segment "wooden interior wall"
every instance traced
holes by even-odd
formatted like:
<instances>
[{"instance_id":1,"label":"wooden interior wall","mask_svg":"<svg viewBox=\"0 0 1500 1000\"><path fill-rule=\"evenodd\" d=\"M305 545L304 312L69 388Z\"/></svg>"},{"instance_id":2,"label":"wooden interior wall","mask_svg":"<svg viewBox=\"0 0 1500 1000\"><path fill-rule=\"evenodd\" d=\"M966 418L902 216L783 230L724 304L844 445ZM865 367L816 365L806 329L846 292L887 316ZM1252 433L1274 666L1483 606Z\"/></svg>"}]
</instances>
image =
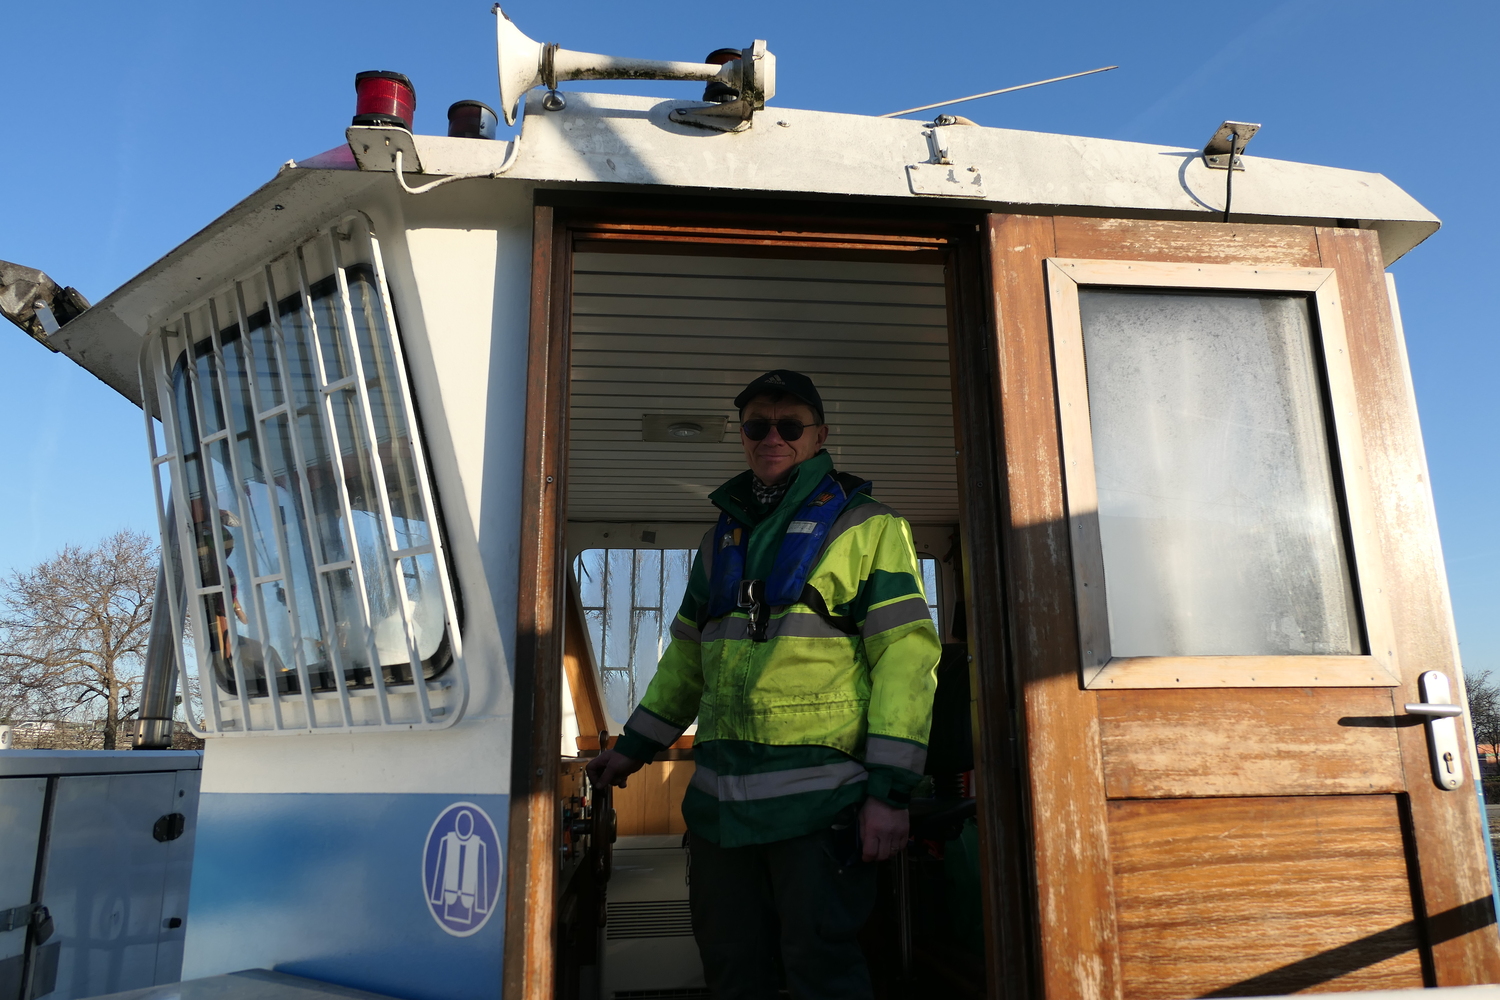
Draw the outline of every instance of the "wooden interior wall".
<instances>
[{"instance_id":1,"label":"wooden interior wall","mask_svg":"<svg viewBox=\"0 0 1500 1000\"><path fill-rule=\"evenodd\" d=\"M664 760L650 763L628 779L627 788L614 790L614 805L617 817L617 832L619 836L683 834L686 829L681 810L681 803L695 767L693 760Z\"/></svg>"}]
</instances>

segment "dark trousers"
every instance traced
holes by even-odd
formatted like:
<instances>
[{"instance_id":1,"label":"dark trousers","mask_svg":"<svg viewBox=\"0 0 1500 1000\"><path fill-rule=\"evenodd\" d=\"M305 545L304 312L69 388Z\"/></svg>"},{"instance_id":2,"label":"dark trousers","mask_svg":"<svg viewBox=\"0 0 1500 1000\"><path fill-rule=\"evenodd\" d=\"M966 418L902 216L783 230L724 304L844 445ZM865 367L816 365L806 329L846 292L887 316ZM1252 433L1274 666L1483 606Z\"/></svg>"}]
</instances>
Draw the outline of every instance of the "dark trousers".
<instances>
[{"instance_id":1,"label":"dark trousers","mask_svg":"<svg viewBox=\"0 0 1500 1000\"><path fill-rule=\"evenodd\" d=\"M851 847L833 830L767 844L725 848L694 835L690 841L690 902L693 927L708 983L717 1000L776 1000L782 972L793 1000L871 1000L870 976L856 937L873 909L876 890L876 866L855 861L844 868Z\"/></svg>"}]
</instances>

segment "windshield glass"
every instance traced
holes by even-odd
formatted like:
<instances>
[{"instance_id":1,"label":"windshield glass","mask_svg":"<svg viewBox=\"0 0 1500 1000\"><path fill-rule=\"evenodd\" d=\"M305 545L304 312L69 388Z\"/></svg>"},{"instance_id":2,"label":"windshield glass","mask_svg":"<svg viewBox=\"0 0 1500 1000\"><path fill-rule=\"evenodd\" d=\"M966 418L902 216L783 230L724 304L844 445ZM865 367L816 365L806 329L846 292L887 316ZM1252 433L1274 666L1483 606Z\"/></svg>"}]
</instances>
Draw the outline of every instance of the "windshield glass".
<instances>
[{"instance_id":1,"label":"windshield glass","mask_svg":"<svg viewBox=\"0 0 1500 1000\"><path fill-rule=\"evenodd\" d=\"M386 685L410 684L414 656L430 679L447 663L445 617L431 525L424 515L399 372L372 267L357 264L344 267L349 309L345 311L337 273L275 300L275 316L267 305L249 313L242 302L228 323L216 307L199 314L210 329L192 329L193 347L179 355L170 375L192 534L196 546L204 640L219 686L236 694L241 676L250 695L300 692L299 659L314 691L336 690L336 669L350 688L372 685L371 664L380 664Z\"/></svg>"}]
</instances>

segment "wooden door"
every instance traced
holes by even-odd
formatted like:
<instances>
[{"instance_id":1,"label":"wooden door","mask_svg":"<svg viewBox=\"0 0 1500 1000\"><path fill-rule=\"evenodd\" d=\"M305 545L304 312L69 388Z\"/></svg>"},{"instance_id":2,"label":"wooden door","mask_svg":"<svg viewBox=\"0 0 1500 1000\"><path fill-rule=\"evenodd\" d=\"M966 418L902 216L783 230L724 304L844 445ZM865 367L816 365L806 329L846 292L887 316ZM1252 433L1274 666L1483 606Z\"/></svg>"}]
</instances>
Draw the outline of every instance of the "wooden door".
<instances>
[{"instance_id":1,"label":"wooden door","mask_svg":"<svg viewBox=\"0 0 1500 1000\"><path fill-rule=\"evenodd\" d=\"M1006 471L1004 588L1014 675L1021 698L1023 771L1035 884L1036 986L1049 998L1173 998L1450 985L1500 981L1500 952L1466 719L1459 719L1458 788L1438 788L1429 756L1427 726L1402 706L1424 700L1418 676L1438 670L1462 700L1461 678L1411 384L1374 231L1336 228L995 216L988 222L997 340L998 460Z\"/></svg>"}]
</instances>

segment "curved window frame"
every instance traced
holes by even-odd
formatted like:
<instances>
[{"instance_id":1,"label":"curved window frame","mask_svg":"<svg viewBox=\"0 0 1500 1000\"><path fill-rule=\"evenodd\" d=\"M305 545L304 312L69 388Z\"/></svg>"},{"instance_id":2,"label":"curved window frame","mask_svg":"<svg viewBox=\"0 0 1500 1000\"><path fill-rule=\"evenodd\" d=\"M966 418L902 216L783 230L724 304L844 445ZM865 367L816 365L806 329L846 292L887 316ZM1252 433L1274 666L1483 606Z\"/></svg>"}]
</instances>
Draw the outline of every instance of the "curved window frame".
<instances>
[{"instance_id":1,"label":"curved window frame","mask_svg":"<svg viewBox=\"0 0 1500 1000\"><path fill-rule=\"evenodd\" d=\"M187 624L182 642L172 643L191 730L202 737L447 728L462 716L468 697L456 589L447 565L441 523L378 241L368 218L358 213L342 220L153 327L142 344L140 376L168 580L163 596L172 620ZM405 646L404 661L389 651Z\"/></svg>"}]
</instances>

